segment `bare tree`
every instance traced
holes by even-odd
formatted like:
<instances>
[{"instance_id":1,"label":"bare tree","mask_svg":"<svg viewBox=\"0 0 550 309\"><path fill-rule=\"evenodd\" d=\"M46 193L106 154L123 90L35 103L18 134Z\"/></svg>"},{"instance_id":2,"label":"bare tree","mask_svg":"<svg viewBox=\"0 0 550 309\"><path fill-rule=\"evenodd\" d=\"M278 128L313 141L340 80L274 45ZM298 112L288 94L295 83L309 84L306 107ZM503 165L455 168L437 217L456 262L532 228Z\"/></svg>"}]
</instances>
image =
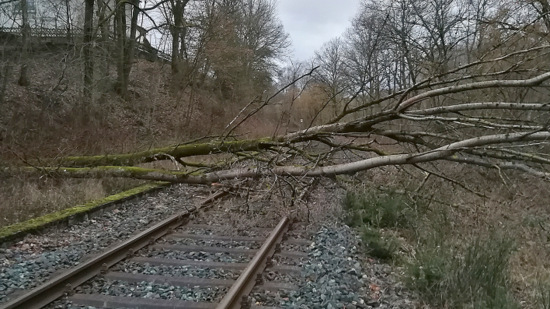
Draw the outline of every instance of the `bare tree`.
<instances>
[{"instance_id":1,"label":"bare tree","mask_svg":"<svg viewBox=\"0 0 550 309\"><path fill-rule=\"evenodd\" d=\"M315 64L320 67L315 73L316 80L325 93L327 103L327 107L330 107L330 117L336 117L341 109L340 105L344 97L349 94L351 89L350 87L349 80L346 75L346 65L345 60L346 46L344 40L337 38L326 43L322 46L320 51L315 53Z\"/></svg>"},{"instance_id":2,"label":"bare tree","mask_svg":"<svg viewBox=\"0 0 550 309\"><path fill-rule=\"evenodd\" d=\"M22 34L21 57L21 62L20 73L18 81L18 84L22 86L30 86L30 79L28 73L28 66L29 46L30 42L31 30L29 22L28 9L28 5L27 0L21 0L20 5L20 9L22 21Z\"/></svg>"},{"instance_id":3,"label":"bare tree","mask_svg":"<svg viewBox=\"0 0 550 309\"><path fill-rule=\"evenodd\" d=\"M283 54L288 45L288 36L285 32L280 22L276 19L274 2L266 0L226 0L219 3L214 2L209 12L208 39L206 47L206 56L211 69L224 96L229 97L234 95L239 87L254 89L261 89L269 85L276 66L275 60Z\"/></svg>"},{"instance_id":4,"label":"bare tree","mask_svg":"<svg viewBox=\"0 0 550 309\"><path fill-rule=\"evenodd\" d=\"M383 166L408 165L425 170L428 164L442 161L493 169L503 173L508 170L522 171L550 181L550 145L548 89L550 78L550 46L535 32L529 33L523 27L513 30L507 16L495 13L495 27L471 32L465 30L464 17L483 13L462 10L478 10L479 6L462 7L453 11L458 2L433 0L413 3L404 1L397 7L394 3L380 2L374 14L363 12L347 36L326 46L325 50L318 53L324 61L324 83L337 85L345 94L333 119L297 131L264 138L238 140L228 134L216 138L135 153L94 156L65 157L50 161L50 165L1 169L2 174L17 172L56 174L68 177L126 177L194 183L205 183L238 177L258 177L265 175L309 177L351 174ZM255 55L257 45L245 44L249 32L236 26L244 23L242 12L236 0L212 3L208 30L220 28L220 32L209 32L204 55L204 69L217 81L228 78L225 73L243 72L256 65L247 57L233 58L245 50ZM244 109L229 126L230 132L287 91L291 91L298 80L305 86L316 84L303 81L314 74L313 70L292 80L267 98L259 95L251 111ZM228 160L212 165L196 166L185 162L185 157L207 155L226 152ZM158 160L170 160L179 164L185 171L139 168L134 165ZM471 62L460 63L449 60L452 55L466 50L472 51ZM477 36L477 45L463 43L471 35ZM401 18L401 25L389 27L386 22L396 21ZM399 50L403 59L395 59L390 53ZM374 20L372 30L360 22ZM412 16L404 9L417 6ZM523 21L531 22L532 10ZM293 101L301 92L290 94ZM434 60L438 70L425 69L432 68ZM478 29L488 21L481 20ZM364 76L355 78L353 72ZM374 78L379 74L383 75L382 79ZM445 177L452 180L453 174Z\"/></svg>"}]
</instances>

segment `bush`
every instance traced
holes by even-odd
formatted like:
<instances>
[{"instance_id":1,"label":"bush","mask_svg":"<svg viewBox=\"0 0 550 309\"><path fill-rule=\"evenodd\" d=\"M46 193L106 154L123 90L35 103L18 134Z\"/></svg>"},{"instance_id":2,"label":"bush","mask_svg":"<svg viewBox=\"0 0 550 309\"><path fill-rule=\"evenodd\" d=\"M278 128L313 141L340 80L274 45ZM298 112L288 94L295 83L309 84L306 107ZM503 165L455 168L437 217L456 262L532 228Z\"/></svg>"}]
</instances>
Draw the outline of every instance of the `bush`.
<instances>
[{"instance_id":1,"label":"bush","mask_svg":"<svg viewBox=\"0 0 550 309\"><path fill-rule=\"evenodd\" d=\"M391 235L383 235L379 229L392 228L401 228L410 227L414 221L414 212L409 205L413 202L403 196L394 193L386 194L379 196L369 192L365 192L357 193L348 191L343 200L343 206L346 211L346 216L345 220L348 225L360 228L362 239L370 256L384 260L392 260L395 256L400 243Z\"/></svg>"},{"instance_id":2,"label":"bush","mask_svg":"<svg viewBox=\"0 0 550 309\"><path fill-rule=\"evenodd\" d=\"M367 226L363 228L361 237L367 249L367 253L371 256L383 260L390 260L394 258L398 248L398 244L396 240L392 237L383 237L380 232L370 227Z\"/></svg>"},{"instance_id":3,"label":"bush","mask_svg":"<svg viewBox=\"0 0 550 309\"><path fill-rule=\"evenodd\" d=\"M395 193L384 194L378 197L371 193L366 192L356 193L348 191L345 196L343 202L344 209L347 210L346 223L351 226L360 227L366 224L373 227L382 228L410 227L413 221L414 210L409 206L412 202L403 196Z\"/></svg>"},{"instance_id":4,"label":"bush","mask_svg":"<svg viewBox=\"0 0 550 309\"><path fill-rule=\"evenodd\" d=\"M409 285L412 289L417 290L424 299L432 303L449 308L520 308L509 293L508 263L513 247L512 241L493 235L486 239L479 238L470 243L462 254L448 244L443 246L435 246L431 243L425 244L419 249L415 260L408 265Z\"/></svg>"}]
</instances>

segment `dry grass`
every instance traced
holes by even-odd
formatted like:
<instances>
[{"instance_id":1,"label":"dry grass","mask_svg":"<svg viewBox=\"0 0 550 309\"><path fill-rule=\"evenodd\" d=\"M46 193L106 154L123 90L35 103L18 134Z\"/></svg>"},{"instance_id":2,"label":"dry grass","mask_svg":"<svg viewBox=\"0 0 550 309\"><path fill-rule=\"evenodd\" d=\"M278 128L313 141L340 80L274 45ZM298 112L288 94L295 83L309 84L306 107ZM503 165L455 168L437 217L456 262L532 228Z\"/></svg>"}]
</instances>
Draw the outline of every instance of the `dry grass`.
<instances>
[{"instance_id":1,"label":"dry grass","mask_svg":"<svg viewBox=\"0 0 550 309\"><path fill-rule=\"evenodd\" d=\"M518 173L501 173L450 163L438 163L425 167L454 179L458 183L453 183L433 175L420 187L425 174L411 167L402 168L390 167L364 172L359 178L362 184L351 187L355 191L379 189L378 194L397 192L424 206L426 211L417 218L414 229L406 228L383 229L382 233L398 239L401 245L397 260L408 261L417 259L428 239L435 239L459 252L465 252L468 245L480 239L487 239L493 234L513 242L513 246L507 270L510 274L511 292L518 301L522 308L547 308L542 305L545 293L540 288L548 286L550 269L550 197L547 193L550 189L550 183Z\"/></svg>"},{"instance_id":2,"label":"dry grass","mask_svg":"<svg viewBox=\"0 0 550 309\"><path fill-rule=\"evenodd\" d=\"M43 179L17 178L0 180L0 212L2 216L0 219L0 227L3 227L32 218L74 206L88 201L102 198L106 196L120 192L136 186L141 182L131 180L93 179L76 180L72 179L55 179L45 178Z\"/></svg>"},{"instance_id":3,"label":"dry grass","mask_svg":"<svg viewBox=\"0 0 550 309\"><path fill-rule=\"evenodd\" d=\"M29 69L32 74L31 87L21 87L16 84L17 78L15 73L11 76L0 116L0 165L13 165L40 164L45 159L69 155L121 153L178 143L186 140L219 132L232 116L209 89L180 89L176 91L170 89L170 67L163 64L138 60L133 67L129 100L121 100L111 87L115 73L98 82L98 90L92 101L81 97L81 64L78 55L63 51L56 52L45 51L30 60ZM4 226L110 194L136 184L136 181L102 180L18 179L0 179L0 225ZM174 164L166 163L163 167L174 168Z\"/></svg>"}]
</instances>

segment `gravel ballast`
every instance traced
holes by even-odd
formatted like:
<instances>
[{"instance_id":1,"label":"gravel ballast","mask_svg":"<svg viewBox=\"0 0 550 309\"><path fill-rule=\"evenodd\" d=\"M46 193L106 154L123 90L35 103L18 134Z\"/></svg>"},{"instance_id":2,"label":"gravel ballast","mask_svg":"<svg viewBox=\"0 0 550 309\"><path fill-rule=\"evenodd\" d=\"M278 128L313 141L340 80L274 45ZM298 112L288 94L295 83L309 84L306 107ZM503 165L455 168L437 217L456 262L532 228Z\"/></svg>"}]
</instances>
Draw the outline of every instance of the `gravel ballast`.
<instances>
[{"instance_id":1,"label":"gravel ballast","mask_svg":"<svg viewBox=\"0 0 550 309\"><path fill-rule=\"evenodd\" d=\"M6 249L0 249L0 303L5 302L10 299L9 295L17 290L32 288L47 280L55 273L78 264L80 260L90 254L98 252L115 243L126 239L136 232L144 229L150 224L161 220L196 205L199 195L203 197L209 193L199 187L192 187L184 185L174 185L159 192L153 193L145 197L124 202L114 209L78 223L63 228L47 230L40 236L30 235Z\"/></svg>"},{"instance_id":2,"label":"gravel ballast","mask_svg":"<svg viewBox=\"0 0 550 309\"><path fill-rule=\"evenodd\" d=\"M309 260L305 261L301 264L302 271L298 291L292 291L271 292L255 291L250 298L252 304L288 308L314 309L330 308L415 308L414 304L410 297L391 276L391 269L388 265L380 264L373 260L360 255L360 240L354 231L344 225L323 227L314 235L312 243L308 251ZM363 268L366 261L368 269Z\"/></svg>"},{"instance_id":3,"label":"gravel ballast","mask_svg":"<svg viewBox=\"0 0 550 309\"><path fill-rule=\"evenodd\" d=\"M296 291L270 291L254 290L250 298L253 304L293 308L415 308L409 296L392 278L392 268L386 265L360 255L360 239L352 229L340 223L332 223L316 230L310 238L312 242L310 246L283 244L282 249L307 252L309 258L295 259L279 257L280 264L301 266L302 271L290 274L274 273L266 279L292 283L300 288ZM66 228L48 230L41 236L29 236L6 249L0 249L0 304L9 300L18 289L30 289L49 279L54 274L76 265L83 259L127 238L151 224L196 205L200 199L210 193L207 189L182 185L176 185L143 198L124 202L117 208ZM79 292L101 292L107 295L131 295L139 297L201 301L218 300L227 288L215 288L204 291L198 289L147 283L130 285L100 277L79 288ZM236 273L209 269L200 269L180 267L152 266L130 262L124 262L113 268L119 271L142 274L205 277L216 277L222 279L235 279ZM136 256L153 256L186 260L201 260L225 262L248 262L252 256L229 255L221 253L152 251L144 250L137 252ZM184 240L180 244L193 245L216 245L216 241ZM242 247L257 247L256 243L234 242L229 246ZM189 230L189 234L218 234L216 229L203 231ZM258 231L251 230L238 233L253 236L261 235ZM62 302L57 302L53 307L64 308ZM292 237L301 237L300 232ZM178 243L172 240L167 243Z\"/></svg>"}]
</instances>

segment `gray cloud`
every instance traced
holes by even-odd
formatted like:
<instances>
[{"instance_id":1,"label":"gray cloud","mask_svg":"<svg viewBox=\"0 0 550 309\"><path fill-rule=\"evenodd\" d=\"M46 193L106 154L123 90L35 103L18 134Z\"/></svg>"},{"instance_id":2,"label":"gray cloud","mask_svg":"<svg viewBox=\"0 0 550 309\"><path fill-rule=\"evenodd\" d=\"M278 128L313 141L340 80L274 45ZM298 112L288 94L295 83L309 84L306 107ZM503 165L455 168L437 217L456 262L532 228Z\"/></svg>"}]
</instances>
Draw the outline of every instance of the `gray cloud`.
<instances>
[{"instance_id":1,"label":"gray cloud","mask_svg":"<svg viewBox=\"0 0 550 309\"><path fill-rule=\"evenodd\" d=\"M290 35L294 52L294 58L301 60L309 60L314 54L314 52L320 48L322 44L337 36L341 35L350 25L350 21L356 14L359 9L360 0L340 0L336 1L316 0L278 0L279 16L286 30Z\"/></svg>"}]
</instances>

